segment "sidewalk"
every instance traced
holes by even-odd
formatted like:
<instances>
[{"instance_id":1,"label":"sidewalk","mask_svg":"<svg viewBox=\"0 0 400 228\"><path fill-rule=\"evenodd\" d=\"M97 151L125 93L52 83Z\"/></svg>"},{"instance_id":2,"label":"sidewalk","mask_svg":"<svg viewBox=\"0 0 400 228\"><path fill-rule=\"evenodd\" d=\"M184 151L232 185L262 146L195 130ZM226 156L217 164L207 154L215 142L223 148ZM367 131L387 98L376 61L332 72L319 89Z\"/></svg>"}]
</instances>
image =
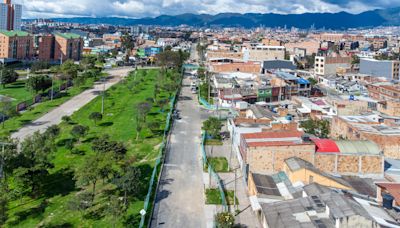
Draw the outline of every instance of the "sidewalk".
<instances>
[{"instance_id":1,"label":"sidewalk","mask_svg":"<svg viewBox=\"0 0 400 228\"><path fill-rule=\"evenodd\" d=\"M235 220L236 224L242 227L254 228L258 228L262 227L259 222L257 218L255 213L251 209L250 201L247 195L247 187L245 183L241 169L240 168L236 170L237 174L236 179L236 197L239 201L238 210L240 211L238 215L236 215ZM206 146L207 156L214 157L226 157L230 166L231 170L235 168L239 167L239 163L234 152L233 151L231 155L231 140L225 140L224 145L220 146ZM218 173L223 183L226 190L235 190L235 172L230 172L228 173ZM207 225L210 224L209 219L213 220L213 216L209 215L218 210L218 206L212 205L206 205L206 211L207 227L213 227ZM205 188L209 188L209 174L204 172L203 179ZM213 179L211 182L211 188L215 188L218 186ZM235 214L236 211L233 205L230 207L230 211Z\"/></svg>"}]
</instances>

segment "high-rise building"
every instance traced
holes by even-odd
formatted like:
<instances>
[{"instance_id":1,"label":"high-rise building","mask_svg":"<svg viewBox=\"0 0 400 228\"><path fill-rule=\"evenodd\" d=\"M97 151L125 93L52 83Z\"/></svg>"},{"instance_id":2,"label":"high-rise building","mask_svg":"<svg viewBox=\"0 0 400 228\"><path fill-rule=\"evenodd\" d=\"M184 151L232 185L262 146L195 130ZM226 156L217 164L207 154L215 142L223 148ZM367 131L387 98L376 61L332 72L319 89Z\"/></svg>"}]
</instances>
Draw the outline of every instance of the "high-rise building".
<instances>
[{"instance_id":1,"label":"high-rise building","mask_svg":"<svg viewBox=\"0 0 400 228\"><path fill-rule=\"evenodd\" d=\"M4 3L0 3L0 29L3 30L21 30L21 25L22 9L22 5L16 4L11 4L11 0L4 0Z\"/></svg>"}]
</instances>

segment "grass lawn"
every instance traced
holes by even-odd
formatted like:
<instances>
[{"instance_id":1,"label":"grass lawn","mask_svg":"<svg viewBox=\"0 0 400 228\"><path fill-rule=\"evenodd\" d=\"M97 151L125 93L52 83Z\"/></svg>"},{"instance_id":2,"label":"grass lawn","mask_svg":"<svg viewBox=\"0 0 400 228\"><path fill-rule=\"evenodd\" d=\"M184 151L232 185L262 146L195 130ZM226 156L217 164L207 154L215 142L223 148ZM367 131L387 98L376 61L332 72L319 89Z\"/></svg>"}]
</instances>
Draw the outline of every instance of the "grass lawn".
<instances>
[{"instance_id":1,"label":"grass lawn","mask_svg":"<svg viewBox=\"0 0 400 228\"><path fill-rule=\"evenodd\" d=\"M51 174L47 184L49 191L42 198L34 199L27 197L13 201L10 206L7 227L50 227L113 227L114 222L116 227L138 227L140 216L139 212L143 207L143 201L147 192L147 186L155 160L158 154L158 149L162 140L162 132L152 132L145 128L141 131L139 140L136 140L136 118L137 112L136 105L150 97L152 98L158 70L147 70L147 74L133 92L130 85L133 81L133 77L129 77L124 81L110 88L107 92L105 102L105 113L102 120L96 124L88 118L91 113L101 111L101 96L97 98L72 115L72 123L60 123L61 133L57 140L57 149L52 161L55 167L50 170ZM86 158L94 153L91 148L93 139L107 133L112 140L121 141L127 146L128 152L124 161L136 166L142 170L144 188L143 193L130 199L130 205L125 215L115 219L104 211L107 207L108 198L109 194L115 191L115 185L99 180L96 190L96 197L93 206L85 212L73 211L68 208L68 203L81 189L77 188L73 174L76 169L81 167ZM70 132L75 123L90 127L89 133L75 146L83 155L74 154L69 150L65 148L65 142L72 138ZM154 106L147 117L147 121L157 121L161 124L160 129L164 129L168 110L161 112L159 107ZM163 91L158 94L160 98L169 96ZM85 186L90 190L92 186ZM137 75L141 75L142 69Z\"/></svg>"},{"instance_id":2,"label":"grass lawn","mask_svg":"<svg viewBox=\"0 0 400 228\"><path fill-rule=\"evenodd\" d=\"M205 145L212 146L222 146L223 144L222 140L218 139L207 139L206 138Z\"/></svg>"},{"instance_id":3,"label":"grass lawn","mask_svg":"<svg viewBox=\"0 0 400 228\"><path fill-rule=\"evenodd\" d=\"M208 163L210 163L214 169L215 172L229 172L229 167L227 159L224 157L207 157ZM205 172L208 172L208 165L206 165L206 166L204 169Z\"/></svg>"},{"instance_id":4,"label":"grass lawn","mask_svg":"<svg viewBox=\"0 0 400 228\"><path fill-rule=\"evenodd\" d=\"M219 189L206 189L206 204L222 205L222 201L221 196ZM225 190L225 195L227 202L228 205L233 205L234 203L234 191L232 190ZM238 199L236 197L236 203L238 206L239 202Z\"/></svg>"},{"instance_id":5,"label":"grass lawn","mask_svg":"<svg viewBox=\"0 0 400 228\"><path fill-rule=\"evenodd\" d=\"M13 132L17 131L20 128L32 121L37 119L51 110L56 107L62 104L71 98L77 95L83 91L93 86L94 80L92 79L88 79L85 84L79 87L72 87L62 94L62 96L56 99L46 101L39 103L34 106L23 112L18 116L12 118L4 122L4 128L0 127L0 137L4 137L8 136ZM29 93L32 99L32 95L29 91L28 93L24 87L22 89L18 88L18 91L16 90L12 91L13 94L18 94L19 90L21 94ZM0 94L3 94L1 89ZM25 98L21 100L27 100ZM21 97L21 95L16 95Z\"/></svg>"}]
</instances>

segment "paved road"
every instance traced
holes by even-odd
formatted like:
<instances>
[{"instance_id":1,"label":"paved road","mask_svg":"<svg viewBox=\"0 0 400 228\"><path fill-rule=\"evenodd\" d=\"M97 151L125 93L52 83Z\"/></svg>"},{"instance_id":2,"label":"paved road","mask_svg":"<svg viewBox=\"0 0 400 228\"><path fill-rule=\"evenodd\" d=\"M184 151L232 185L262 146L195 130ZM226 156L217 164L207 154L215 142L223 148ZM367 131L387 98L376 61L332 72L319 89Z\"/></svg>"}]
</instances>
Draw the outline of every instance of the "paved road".
<instances>
[{"instance_id":1,"label":"paved road","mask_svg":"<svg viewBox=\"0 0 400 228\"><path fill-rule=\"evenodd\" d=\"M177 109L180 110L182 119L175 122L172 130L170 144L167 150L164 168L161 177L159 188L157 192L156 201L151 227L164 227L168 228L185 227L192 227L201 228L206 227L206 220L204 214L204 194L202 176L200 144L201 138L201 124L207 115L201 111L196 98L190 91L189 87L190 83L189 79L184 79L184 84L181 97L177 105Z\"/></svg>"},{"instance_id":2,"label":"paved road","mask_svg":"<svg viewBox=\"0 0 400 228\"><path fill-rule=\"evenodd\" d=\"M38 119L20 129L16 132L11 135L12 138L22 140L37 131L43 131L50 126L55 125L60 123L63 116L69 116L78 110L91 101L100 94L103 89L104 83L98 82L90 89L86 90L80 94L72 98L58 107L52 110ZM117 68L106 71L110 74L110 78L106 81L105 86L106 89L119 82L123 77L127 76L129 72L134 69L126 67L124 68Z\"/></svg>"}]
</instances>

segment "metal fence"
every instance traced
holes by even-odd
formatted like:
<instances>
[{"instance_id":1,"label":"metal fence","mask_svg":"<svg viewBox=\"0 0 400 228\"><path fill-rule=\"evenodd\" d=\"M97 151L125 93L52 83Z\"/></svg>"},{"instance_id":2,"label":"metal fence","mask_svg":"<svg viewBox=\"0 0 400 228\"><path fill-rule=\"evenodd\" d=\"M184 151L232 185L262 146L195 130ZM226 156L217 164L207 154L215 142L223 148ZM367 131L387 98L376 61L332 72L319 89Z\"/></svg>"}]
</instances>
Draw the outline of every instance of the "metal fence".
<instances>
[{"instance_id":1,"label":"metal fence","mask_svg":"<svg viewBox=\"0 0 400 228\"><path fill-rule=\"evenodd\" d=\"M218 175L215 171L214 168L210 162L209 164L207 157L205 148L206 132L203 132L202 134L201 149L203 160L203 167L208 166L208 171L211 177L213 177L218 185L218 188L220 192L221 199L221 203L223 207L224 211L228 211L228 208L225 193L222 181Z\"/></svg>"},{"instance_id":2,"label":"metal fence","mask_svg":"<svg viewBox=\"0 0 400 228\"><path fill-rule=\"evenodd\" d=\"M151 198L153 194L153 193L155 181L158 181L157 176L158 178L158 171L164 157L164 153L168 142L168 137L171 126L172 113L174 109L176 99L176 95L171 99L170 104L170 110L167 116L166 125L164 129L163 137L161 145L159 149L159 153L155 163L155 165L153 169L151 179L150 179L148 191L144 202L144 206L143 209L146 213L147 214L141 214L141 219L139 227L142 228L145 224L146 218L151 219L152 210L151 213L147 213L150 208L149 209ZM154 202L152 202L152 207L154 206Z\"/></svg>"}]
</instances>

